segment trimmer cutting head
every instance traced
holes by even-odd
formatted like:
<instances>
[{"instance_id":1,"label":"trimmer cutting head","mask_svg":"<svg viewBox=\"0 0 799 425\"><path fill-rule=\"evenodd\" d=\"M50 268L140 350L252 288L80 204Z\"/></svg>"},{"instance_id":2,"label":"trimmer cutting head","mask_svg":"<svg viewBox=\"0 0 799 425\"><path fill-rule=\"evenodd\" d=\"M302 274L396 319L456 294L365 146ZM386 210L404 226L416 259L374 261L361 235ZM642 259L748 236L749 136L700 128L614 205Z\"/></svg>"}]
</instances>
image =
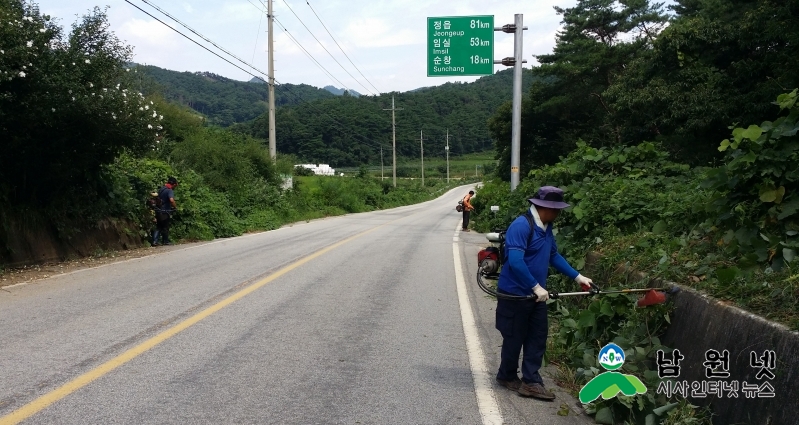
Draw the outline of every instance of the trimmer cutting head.
<instances>
[{"instance_id":1,"label":"trimmer cutting head","mask_svg":"<svg viewBox=\"0 0 799 425\"><path fill-rule=\"evenodd\" d=\"M653 305L657 304L661 304L666 302L666 293L662 292L652 289L646 293L644 297L643 297L637 301L637 307L644 307Z\"/></svg>"},{"instance_id":2,"label":"trimmer cutting head","mask_svg":"<svg viewBox=\"0 0 799 425\"><path fill-rule=\"evenodd\" d=\"M652 289L646 292L645 296L637 301L637 307L643 307L665 303L667 299L666 294L672 295L675 294L681 289L675 285L665 290L661 289Z\"/></svg>"}]
</instances>

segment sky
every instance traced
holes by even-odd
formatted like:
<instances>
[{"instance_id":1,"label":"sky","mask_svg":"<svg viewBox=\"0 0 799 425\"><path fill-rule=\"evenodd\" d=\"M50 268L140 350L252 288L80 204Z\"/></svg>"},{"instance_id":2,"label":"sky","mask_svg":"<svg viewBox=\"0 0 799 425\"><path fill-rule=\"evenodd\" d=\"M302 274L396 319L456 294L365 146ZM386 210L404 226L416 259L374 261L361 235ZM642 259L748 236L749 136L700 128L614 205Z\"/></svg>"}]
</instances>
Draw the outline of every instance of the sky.
<instances>
[{"instance_id":1,"label":"sky","mask_svg":"<svg viewBox=\"0 0 799 425\"><path fill-rule=\"evenodd\" d=\"M528 68L536 64L534 55L551 53L561 19L552 6L573 7L577 0L528 0L524 1L494 0L272 0L275 19L274 32L275 79L278 83L307 84L319 87L330 85L367 94L409 91L420 87L435 86L454 81L471 82L480 77L427 77L427 17L494 15L495 27L513 23L515 14L522 13L528 30L524 32L523 53ZM60 25L68 29L78 18L95 6L109 6L108 13L111 29L121 40L134 47L134 62L180 71L207 71L237 80L247 81L253 77L213 55L122 0L37 0L40 11L60 20ZM217 44L265 73L268 69L266 0L147 0ZM495 31L494 59L513 56L513 35ZM140 0L129 0L189 36L193 34ZM310 59L299 46L303 47L319 64ZM501 65L494 65L494 72L506 69ZM234 60L233 62L254 73L259 74ZM195 36L198 41L209 44Z\"/></svg>"}]
</instances>

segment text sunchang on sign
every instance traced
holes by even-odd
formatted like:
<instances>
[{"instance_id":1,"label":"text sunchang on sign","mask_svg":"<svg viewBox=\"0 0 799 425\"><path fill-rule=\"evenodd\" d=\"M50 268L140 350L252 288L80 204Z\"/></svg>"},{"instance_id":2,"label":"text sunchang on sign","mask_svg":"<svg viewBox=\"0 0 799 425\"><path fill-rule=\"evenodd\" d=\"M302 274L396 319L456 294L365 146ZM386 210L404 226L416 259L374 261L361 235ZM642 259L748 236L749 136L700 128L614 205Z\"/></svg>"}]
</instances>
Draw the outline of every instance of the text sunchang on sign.
<instances>
[{"instance_id":1,"label":"text sunchang on sign","mask_svg":"<svg viewBox=\"0 0 799 425\"><path fill-rule=\"evenodd\" d=\"M468 76L489 75L493 74L494 16L465 16L463 17L442 17L428 18L427 69L427 76Z\"/></svg>"}]
</instances>

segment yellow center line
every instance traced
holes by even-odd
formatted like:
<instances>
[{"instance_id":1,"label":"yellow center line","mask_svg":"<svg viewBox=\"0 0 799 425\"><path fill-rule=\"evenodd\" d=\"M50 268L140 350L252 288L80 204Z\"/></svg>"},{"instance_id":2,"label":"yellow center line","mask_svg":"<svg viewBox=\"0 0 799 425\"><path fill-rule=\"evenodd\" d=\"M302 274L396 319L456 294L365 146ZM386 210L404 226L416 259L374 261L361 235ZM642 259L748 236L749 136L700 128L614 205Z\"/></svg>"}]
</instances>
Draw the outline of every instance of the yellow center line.
<instances>
[{"instance_id":1,"label":"yellow center line","mask_svg":"<svg viewBox=\"0 0 799 425\"><path fill-rule=\"evenodd\" d=\"M296 268L322 255L351 241L401 219L397 219L355 235L322 249L283 268L265 278L260 280L183 321L83 374L50 392L43 395L5 416L0 417L0 425L9 425L16 424L32 416L50 405L87 385L140 355L166 340L240 299Z\"/></svg>"}]
</instances>

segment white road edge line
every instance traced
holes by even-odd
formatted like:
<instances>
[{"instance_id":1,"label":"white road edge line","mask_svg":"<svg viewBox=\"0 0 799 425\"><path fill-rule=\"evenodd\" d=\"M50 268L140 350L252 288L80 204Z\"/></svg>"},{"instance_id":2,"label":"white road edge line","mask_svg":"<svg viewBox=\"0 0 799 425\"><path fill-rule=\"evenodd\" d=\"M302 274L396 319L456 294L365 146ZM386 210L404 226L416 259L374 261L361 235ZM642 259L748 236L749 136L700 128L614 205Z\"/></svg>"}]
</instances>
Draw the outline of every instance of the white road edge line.
<instances>
[{"instance_id":1,"label":"white road edge line","mask_svg":"<svg viewBox=\"0 0 799 425\"><path fill-rule=\"evenodd\" d=\"M456 283L457 291L470 366L473 378L478 407L484 425L498 425L504 423L492 387L492 378L486 367L485 359L480 343L479 336L468 295L462 269L459 245L456 240L453 244L453 251Z\"/></svg>"}]
</instances>

